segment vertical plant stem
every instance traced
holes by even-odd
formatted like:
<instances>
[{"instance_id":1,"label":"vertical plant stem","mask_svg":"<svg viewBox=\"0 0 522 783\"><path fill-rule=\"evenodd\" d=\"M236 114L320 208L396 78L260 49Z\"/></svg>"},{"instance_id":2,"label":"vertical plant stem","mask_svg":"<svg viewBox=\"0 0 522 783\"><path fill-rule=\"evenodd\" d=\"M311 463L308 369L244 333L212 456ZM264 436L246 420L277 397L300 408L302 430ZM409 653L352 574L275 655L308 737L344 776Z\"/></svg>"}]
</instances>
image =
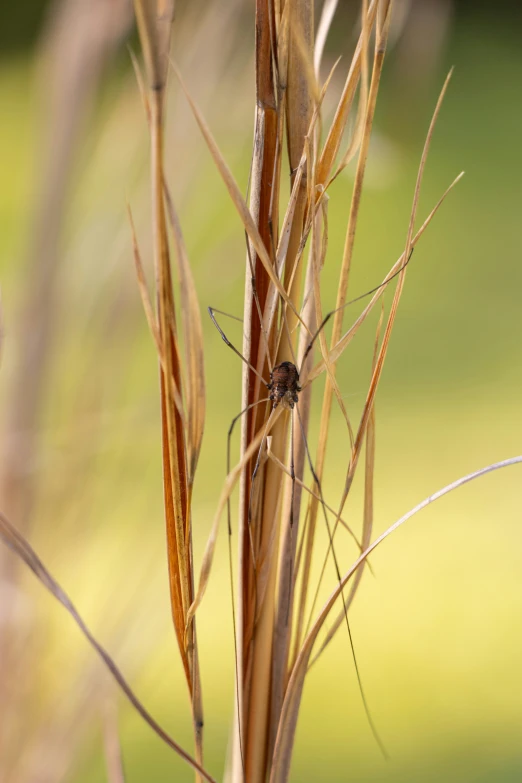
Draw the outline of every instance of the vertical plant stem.
<instances>
[{"instance_id":1,"label":"vertical plant stem","mask_svg":"<svg viewBox=\"0 0 522 783\"><path fill-rule=\"evenodd\" d=\"M264 244L273 262L272 237L278 231L279 187L273 176L277 168L278 147L277 143L278 119L276 90L273 67L275 28L275 10L272 0L256 0L256 111L250 199L250 210ZM238 648L238 674L239 692L236 700L239 712L233 752L233 780L238 781L251 780L252 760L248 738L254 647L256 592L254 564L252 558L248 517L251 480L253 465L252 460L242 472L240 484L240 504L237 632ZM262 314L269 284L268 274L250 242L246 267L243 354L254 367L264 339L255 299L256 295ZM241 452L243 455L262 424L264 413L257 405L243 419L241 429ZM242 409L256 402L262 397L260 382L247 366L243 367ZM260 371L267 377L267 367L265 362Z\"/></svg>"},{"instance_id":2,"label":"vertical plant stem","mask_svg":"<svg viewBox=\"0 0 522 783\"><path fill-rule=\"evenodd\" d=\"M293 529L289 524L292 499L291 482L287 481L281 519L283 526L279 559L277 600L272 657L272 669L270 730L268 756L271 760L286 685L288 658L292 629L292 613L294 586L296 549L298 537L302 492L302 485L297 481L293 501ZM300 427L296 426L293 433L295 462L294 468L296 480L303 480L306 451ZM299 408L304 430L308 430L311 406L311 394L312 386L308 385L299 395ZM298 368L307 372L313 365L313 352L309 352L305 367L301 368L302 358L308 346L309 336L303 328L299 335L298 360ZM303 319L313 333L315 327L314 311L316 307L312 291L303 314ZM305 291L311 291L313 284L313 254L310 254L305 285Z\"/></svg>"},{"instance_id":3,"label":"vertical plant stem","mask_svg":"<svg viewBox=\"0 0 522 783\"><path fill-rule=\"evenodd\" d=\"M265 467L259 481L261 499L259 506L261 517L255 520L258 551L255 592L257 597L253 603L254 617L251 625L253 637L252 655L248 662L250 676L244 747L246 780L256 783L263 781L269 769L271 712L270 707L274 621L276 609L276 589L278 582L278 551L280 535L282 492L281 476L278 466L271 461ZM313 6L310 0L304 0L285 8L289 25L288 43L280 41L280 51L286 53L279 64L278 137L281 138L283 101L282 85L286 85L286 115L290 170L295 172L301 159L313 109L310 79L313 42ZM306 178L302 178L293 216L285 262L284 285L290 299L297 308L301 289L301 269L297 268L308 196ZM272 430L271 451L280 460L284 459L287 441L289 416L284 415ZM291 331L298 321L283 305L283 318L287 318L288 327L279 346L276 362L294 358L294 347L289 343ZM263 227L272 250L275 215L271 214L271 225ZM271 181L280 168L275 157L275 168L263 168ZM285 59L288 63L288 74L283 71ZM285 24L280 24L279 31L285 30ZM261 192L268 184L260 183ZM284 664L280 683L284 681Z\"/></svg>"}]
</instances>

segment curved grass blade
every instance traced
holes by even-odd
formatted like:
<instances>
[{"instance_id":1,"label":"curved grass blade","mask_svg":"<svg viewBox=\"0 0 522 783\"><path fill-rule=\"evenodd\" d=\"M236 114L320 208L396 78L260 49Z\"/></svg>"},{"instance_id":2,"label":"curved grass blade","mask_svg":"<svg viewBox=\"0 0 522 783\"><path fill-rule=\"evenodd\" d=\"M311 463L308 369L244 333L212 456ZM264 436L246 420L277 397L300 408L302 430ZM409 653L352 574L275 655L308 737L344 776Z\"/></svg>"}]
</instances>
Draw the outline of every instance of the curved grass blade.
<instances>
[{"instance_id":1,"label":"curved grass blade","mask_svg":"<svg viewBox=\"0 0 522 783\"><path fill-rule=\"evenodd\" d=\"M216 783L215 779L198 764L155 720L135 694L116 664L104 647L100 644L91 632L67 594L53 577L26 539L21 535L4 514L0 511L0 538L35 575L42 584L67 611L91 646L96 652L122 691L139 714L158 736L172 749L210 783Z\"/></svg>"},{"instance_id":2,"label":"curved grass blade","mask_svg":"<svg viewBox=\"0 0 522 783\"><path fill-rule=\"evenodd\" d=\"M386 539L408 520L424 508L456 489L484 475L500 469L522 463L522 454L487 466L460 478L427 497L393 524L370 545L352 565L328 598L312 628L303 643L289 679L281 716L272 765L270 783L284 783L288 782L292 750L298 715L298 711L303 690L305 677L313 648L319 633L344 588L372 552Z\"/></svg>"}]
</instances>

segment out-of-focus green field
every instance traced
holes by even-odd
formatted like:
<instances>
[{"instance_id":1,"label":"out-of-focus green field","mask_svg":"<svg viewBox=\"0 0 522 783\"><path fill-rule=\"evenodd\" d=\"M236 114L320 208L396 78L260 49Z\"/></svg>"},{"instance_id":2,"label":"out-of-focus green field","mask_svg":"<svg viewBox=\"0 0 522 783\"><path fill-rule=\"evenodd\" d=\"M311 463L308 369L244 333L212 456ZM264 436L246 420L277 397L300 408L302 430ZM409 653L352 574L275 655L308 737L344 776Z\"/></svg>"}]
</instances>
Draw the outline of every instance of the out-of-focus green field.
<instances>
[{"instance_id":1,"label":"out-of-focus green field","mask_svg":"<svg viewBox=\"0 0 522 783\"><path fill-rule=\"evenodd\" d=\"M402 251L423 138L447 67L456 67L437 127L422 192L420 218L424 217L450 181L463 169L467 172L414 252L377 406L376 534L430 493L465 473L522 451L522 245L521 234L522 174L522 60L518 35L509 26L474 16L459 17L439 71L423 85L400 77L392 53L383 88L356 246L351 292L354 296L377 284ZM126 198L134 205L144 255L148 258L145 124L133 80L120 77L105 92L80 158L65 236L57 341L50 374L38 472L40 491L33 541L42 557L131 677L138 693L186 748L192 747L188 700L169 620L161 490L156 362L137 293L125 213ZM366 723L346 636L343 630L310 674L299 724L292 779L301 783L324 780L375 783L513 783L522 779L522 470L516 466L468 485L415 517L371 557L376 578L366 575L353 611L352 625L365 691L391 759L383 762ZM170 170L201 303L241 314L245 245L240 226L179 95L172 106L182 128L168 134ZM0 170L0 263L5 340L0 399L4 400L16 349L15 313L24 285L24 252L37 159L38 113L31 97L31 65L21 60L0 65ZM221 778L232 709L234 673L225 532L223 527L211 584L199 615L208 769ZM208 421L195 494L196 559L201 556L224 473L225 437L230 419L239 410L241 367L205 318ZM84 704L76 684L91 659L69 618L27 577L27 604L39 627L32 715L49 716L58 703ZM122 699L120 714L127 783L189 781L192 773L150 733ZM237 128L219 119L220 107L203 93L201 103L240 182L246 185L252 114L246 75L236 91L225 82L218 87ZM332 188L329 210L330 250L324 273L323 307L333 306L352 179L346 174ZM339 380L348 410L355 420L364 400L373 332L368 325L339 364ZM342 488L349 444L341 416L334 413L324 496L335 506ZM90 783L106 780L97 714L71 782ZM360 485L346 512L353 524L360 518ZM340 544L340 558L348 566L355 552ZM320 382L314 408L313 440L320 404ZM230 333L240 342L240 329L231 325Z\"/></svg>"}]
</instances>

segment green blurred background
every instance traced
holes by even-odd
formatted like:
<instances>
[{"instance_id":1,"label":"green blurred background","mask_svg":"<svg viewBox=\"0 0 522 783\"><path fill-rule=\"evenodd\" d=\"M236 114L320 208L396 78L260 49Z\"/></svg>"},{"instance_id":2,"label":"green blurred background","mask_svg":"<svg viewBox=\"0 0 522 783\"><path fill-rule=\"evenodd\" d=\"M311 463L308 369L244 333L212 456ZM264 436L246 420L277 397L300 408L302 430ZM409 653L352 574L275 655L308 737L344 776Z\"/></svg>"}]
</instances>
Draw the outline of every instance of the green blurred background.
<instances>
[{"instance_id":1,"label":"green blurred background","mask_svg":"<svg viewBox=\"0 0 522 783\"><path fill-rule=\"evenodd\" d=\"M130 202L151 281L146 123L124 42L133 33L126 3L114 3L112 14L89 27L104 3L56 3L53 16L37 2L3 7L0 43L0 266L4 339L0 388L3 470L13 450L30 447L19 478L26 487L19 524L148 705L183 746L191 748L189 705L169 616L162 506L156 361L135 282L126 206ZM398 4L371 149L351 286L353 297L378 283L403 249L418 162L433 107L448 67L456 67L436 130L421 197L420 220L462 168L467 173L436 218L414 254L377 402L376 532L380 532L422 498L465 473L521 452L522 204L522 93L521 18L517 5L419 1ZM392 760L383 762L365 720L346 636L342 631L308 678L293 761L292 781L507 783L522 780L522 590L521 475L516 466L475 482L416 516L371 558L376 577L366 576L354 607L352 626L366 694ZM1 782L95 783L106 780L102 733L116 701L128 783L191 781L191 771L163 746L117 694L63 610L7 556L1 561L0 634L17 639L9 670L0 670L8 695L0 718L5 741L0 767ZM179 3L173 51L241 186L246 189L253 120L253 11L250 4L233 0L229 3ZM178 205L201 304L241 314L245 237L177 85L170 83L166 170ZM221 779L233 706L234 667L225 535L221 535L211 584L199 616L208 769ZM195 496L196 559L199 563L225 471L225 437L230 419L239 410L241 367L205 318L208 415ZM329 253L323 276L323 308L333 306L353 171L336 181L329 201ZM339 364L339 379L349 413L356 419L365 398L374 328L369 323ZM23 424L15 379L41 317L49 332L36 354L41 362L36 421ZM324 68L345 53L333 80L327 117L341 86L353 42L352 7L339 9ZM334 506L342 489L348 443L341 417L334 413L324 492ZM60 187L54 178L68 141L75 120L59 210L45 213ZM360 486L356 487L346 513L355 525L360 518ZM311 435L313 447L322 393L317 383ZM339 550L346 566L355 554L347 542ZM230 326L230 336L240 343L240 328Z\"/></svg>"}]
</instances>

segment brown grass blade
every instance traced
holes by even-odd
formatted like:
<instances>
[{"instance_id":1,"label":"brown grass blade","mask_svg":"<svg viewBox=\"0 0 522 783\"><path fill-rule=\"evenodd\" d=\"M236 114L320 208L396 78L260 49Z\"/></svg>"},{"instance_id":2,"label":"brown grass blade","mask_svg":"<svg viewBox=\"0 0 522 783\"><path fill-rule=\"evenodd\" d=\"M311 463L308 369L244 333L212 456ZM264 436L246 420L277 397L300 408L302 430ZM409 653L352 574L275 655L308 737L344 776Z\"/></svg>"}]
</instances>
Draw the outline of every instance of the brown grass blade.
<instances>
[{"instance_id":1,"label":"brown grass blade","mask_svg":"<svg viewBox=\"0 0 522 783\"><path fill-rule=\"evenodd\" d=\"M453 482L428 497L409 511L393 524L370 545L352 565L332 592L322 609L312 628L304 641L291 674L285 696L273 759L270 783L288 783L292 751L299 707L311 654L319 633L341 593L350 580L372 552L387 538L412 517L424 508L454 490L480 477L496 470L522 463L522 454L490 465L467 475Z\"/></svg>"},{"instance_id":2,"label":"brown grass blade","mask_svg":"<svg viewBox=\"0 0 522 783\"><path fill-rule=\"evenodd\" d=\"M127 682L117 665L102 645L96 640L69 597L54 578L39 558L29 543L16 529L2 512L0 512L0 537L3 541L14 553L35 575L42 584L70 615L83 635L98 655L122 691L135 709L156 734L172 749L210 783L217 782L162 728L147 710Z\"/></svg>"},{"instance_id":3,"label":"brown grass blade","mask_svg":"<svg viewBox=\"0 0 522 783\"><path fill-rule=\"evenodd\" d=\"M199 304L191 268L189 262L178 216L169 192L166 187L166 202L175 242L176 252L175 256L179 275L180 297L188 379L187 388L187 453L189 490L192 487L202 442L205 418L205 395L203 333Z\"/></svg>"}]
</instances>

